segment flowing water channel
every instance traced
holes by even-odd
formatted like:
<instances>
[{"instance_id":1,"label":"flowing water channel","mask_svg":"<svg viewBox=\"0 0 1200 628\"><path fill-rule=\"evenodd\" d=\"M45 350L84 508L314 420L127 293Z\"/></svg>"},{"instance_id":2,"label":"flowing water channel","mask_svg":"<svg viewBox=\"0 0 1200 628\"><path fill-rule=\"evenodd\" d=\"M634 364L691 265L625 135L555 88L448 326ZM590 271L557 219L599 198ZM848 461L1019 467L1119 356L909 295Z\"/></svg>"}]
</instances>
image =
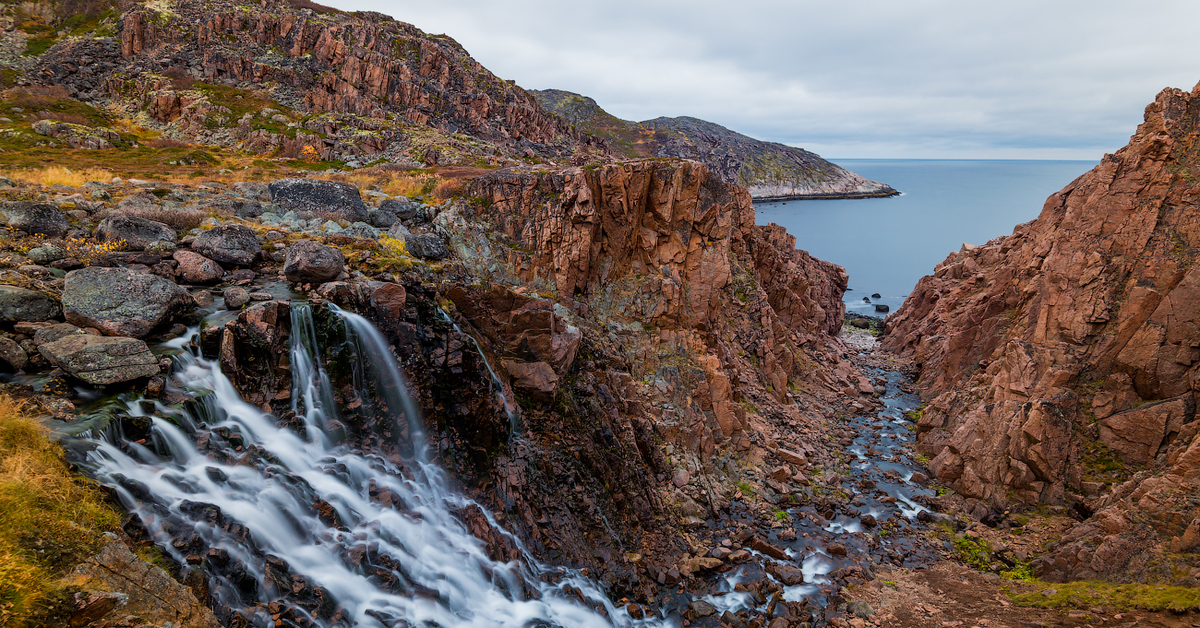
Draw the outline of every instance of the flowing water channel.
<instances>
[{"instance_id":1,"label":"flowing water channel","mask_svg":"<svg viewBox=\"0 0 1200 628\"><path fill-rule=\"evenodd\" d=\"M113 489L159 547L181 566L184 578L202 579L223 622L232 626L630 626L676 626L691 597L635 620L594 583L573 570L541 564L482 507L452 489L443 471L429 460L419 409L413 404L389 346L366 319L329 306L346 330L339 350L352 350L353 379L360 410L394 421L401 455L391 457L357 450L345 441L340 409L324 366L329 347L320 346L309 304L292 303L292 407L298 420L282 423L242 400L217 363L199 357L187 337L168 343L177 352L170 390L190 400L179 407L143 399L129 401L123 413L148 425L142 434L126 434L118 421L91 435L85 467L93 477ZM921 561L902 532L922 508L915 498L931 491L912 481L916 464L906 447L914 438L902 414L917 402L899 389L899 373L874 373L887 379L886 409L848 420L858 434L848 450L851 474L836 488L856 495L840 512L806 505L789 510L796 534L794 541L772 535L769 541L786 550L787 561L759 555L761 562L800 565L804 581L786 584L782 600L808 600L818 609L832 590L830 573L842 567L888 561L909 566ZM717 577L716 593L701 598L719 611L766 611L766 601L737 586L748 579L776 578L756 567L737 569ZM495 561L461 516L468 509L480 512L488 524L518 550L515 560Z\"/></svg>"}]
</instances>

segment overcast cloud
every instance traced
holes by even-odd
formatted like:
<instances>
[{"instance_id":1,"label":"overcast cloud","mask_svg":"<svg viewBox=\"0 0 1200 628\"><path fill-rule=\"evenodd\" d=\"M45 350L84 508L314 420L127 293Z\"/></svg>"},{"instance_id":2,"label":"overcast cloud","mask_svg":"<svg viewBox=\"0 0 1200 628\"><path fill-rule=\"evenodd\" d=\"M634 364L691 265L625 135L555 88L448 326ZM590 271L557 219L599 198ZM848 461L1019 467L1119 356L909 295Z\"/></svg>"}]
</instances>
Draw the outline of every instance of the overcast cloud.
<instances>
[{"instance_id":1,"label":"overcast cloud","mask_svg":"<svg viewBox=\"0 0 1200 628\"><path fill-rule=\"evenodd\" d=\"M687 115L710 120L756 138L801 146L830 158L1057 158L1094 160L1123 146L1141 120L1144 108L1164 86L1190 90L1200 79L1200 4L1194 0L1090 1L847 0L819 2L620 0L580 3L544 0L323 0L339 9L380 11L429 32L449 34L495 74L530 89L559 88L591 96L612 115L631 120Z\"/></svg>"}]
</instances>

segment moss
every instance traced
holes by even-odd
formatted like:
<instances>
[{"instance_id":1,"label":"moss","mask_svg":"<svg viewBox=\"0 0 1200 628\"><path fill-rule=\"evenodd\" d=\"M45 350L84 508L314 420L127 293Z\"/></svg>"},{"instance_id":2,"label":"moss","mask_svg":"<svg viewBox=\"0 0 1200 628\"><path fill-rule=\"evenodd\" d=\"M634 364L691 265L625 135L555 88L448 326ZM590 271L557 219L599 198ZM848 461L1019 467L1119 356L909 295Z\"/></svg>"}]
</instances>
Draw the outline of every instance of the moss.
<instances>
[{"instance_id":1,"label":"moss","mask_svg":"<svg viewBox=\"0 0 1200 628\"><path fill-rule=\"evenodd\" d=\"M116 530L120 521L117 509L103 500L103 494L97 487L70 473L59 447L48 439L44 428L30 417L12 400L0 397L0 625L21 626L30 616L41 612L60 586L56 579L100 547L103 541L102 532Z\"/></svg>"},{"instance_id":2,"label":"moss","mask_svg":"<svg viewBox=\"0 0 1200 628\"><path fill-rule=\"evenodd\" d=\"M1158 586L1150 584L1118 584L1094 581L1081 581L1061 584L1037 583L1039 590L1034 592L1011 595L1012 600L1019 605L1041 608L1090 608L1100 606L1114 607L1118 609L1137 609L1149 611L1168 611L1179 613L1200 611L1200 589L1188 587L1170 586Z\"/></svg>"}]
</instances>

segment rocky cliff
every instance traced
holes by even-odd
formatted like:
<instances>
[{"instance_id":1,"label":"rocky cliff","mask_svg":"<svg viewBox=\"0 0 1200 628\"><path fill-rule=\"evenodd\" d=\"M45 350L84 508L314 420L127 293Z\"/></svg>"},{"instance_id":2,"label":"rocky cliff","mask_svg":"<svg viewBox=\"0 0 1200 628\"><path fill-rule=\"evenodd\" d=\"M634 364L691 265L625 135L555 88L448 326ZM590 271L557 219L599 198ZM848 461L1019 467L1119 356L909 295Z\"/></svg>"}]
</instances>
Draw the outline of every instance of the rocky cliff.
<instances>
[{"instance_id":1,"label":"rocky cliff","mask_svg":"<svg viewBox=\"0 0 1200 628\"><path fill-rule=\"evenodd\" d=\"M981 246L965 245L922 279L903 307L888 319L885 348L911 356L920 367L923 396L929 401L919 421L920 446L937 478L983 507L1074 502L1081 514L1097 513L1065 536L1036 567L1047 578L1179 579L1173 574L1195 563L1200 512L1190 498L1200 486L1195 460L1200 451L1194 414L1200 359L1200 270L1194 263L1200 250L1200 213L1197 209L1200 93L1168 89L1159 94L1127 146L1050 198L1037 219Z\"/></svg>"},{"instance_id":2,"label":"rocky cliff","mask_svg":"<svg viewBox=\"0 0 1200 628\"><path fill-rule=\"evenodd\" d=\"M70 98L135 122L167 139L293 157L304 153L327 160L370 162L382 159L408 166L505 163L522 158L563 159L578 155L603 155L607 148L546 112L524 90L489 73L449 36L429 34L375 12L348 13L306 2L240 3L185 0L180 2L132 4L125 12L80 13L74 2L47 3L39 13L23 5L6 5L2 48L25 51L0 60L7 69L3 82L24 87L54 87L54 96Z\"/></svg>"},{"instance_id":3,"label":"rocky cliff","mask_svg":"<svg viewBox=\"0 0 1200 628\"><path fill-rule=\"evenodd\" d=\"M604 111L593 99L561 90L531 90L544 108L561 116L576 127L605 140L617 151L629 157L674 157L700 161L725 181L747 187L755 200L775 200L805 198L859 198L892 196L899 193L885 184L867 180L808 151L777 143L759 141L716 124L690 117L658 118L638 123L621 120Z\"/></svg>"}]
</instances>

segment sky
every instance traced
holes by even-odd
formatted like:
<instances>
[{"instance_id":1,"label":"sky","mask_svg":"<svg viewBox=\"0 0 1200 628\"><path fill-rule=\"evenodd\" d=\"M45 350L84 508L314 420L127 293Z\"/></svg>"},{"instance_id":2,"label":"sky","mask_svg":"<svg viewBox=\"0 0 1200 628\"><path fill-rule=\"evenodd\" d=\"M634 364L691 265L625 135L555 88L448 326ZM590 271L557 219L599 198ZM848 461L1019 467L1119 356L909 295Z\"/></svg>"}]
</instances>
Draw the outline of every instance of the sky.
<instances>
[{"instance_id":1,"label":"sky","mask_svg":"<svg viewBox=\"0 0 1200 628\"><path fill-rule=\"evenodd\" d=\"M449 34L490 71L527 89L559 88L592 97L611 114L631 121L665 116L691 116L715 122L755 138L803 147L828 158L1079 159L1094 161L1126 144L1156 93L1167 86L1190 90L1200 81L1200 3L1195 0L1004 0L853 0L805 1L607 0L581 3L557 0L321 0L343 10L376 10L434 34Z\"/></svg>"}]
</instances>

